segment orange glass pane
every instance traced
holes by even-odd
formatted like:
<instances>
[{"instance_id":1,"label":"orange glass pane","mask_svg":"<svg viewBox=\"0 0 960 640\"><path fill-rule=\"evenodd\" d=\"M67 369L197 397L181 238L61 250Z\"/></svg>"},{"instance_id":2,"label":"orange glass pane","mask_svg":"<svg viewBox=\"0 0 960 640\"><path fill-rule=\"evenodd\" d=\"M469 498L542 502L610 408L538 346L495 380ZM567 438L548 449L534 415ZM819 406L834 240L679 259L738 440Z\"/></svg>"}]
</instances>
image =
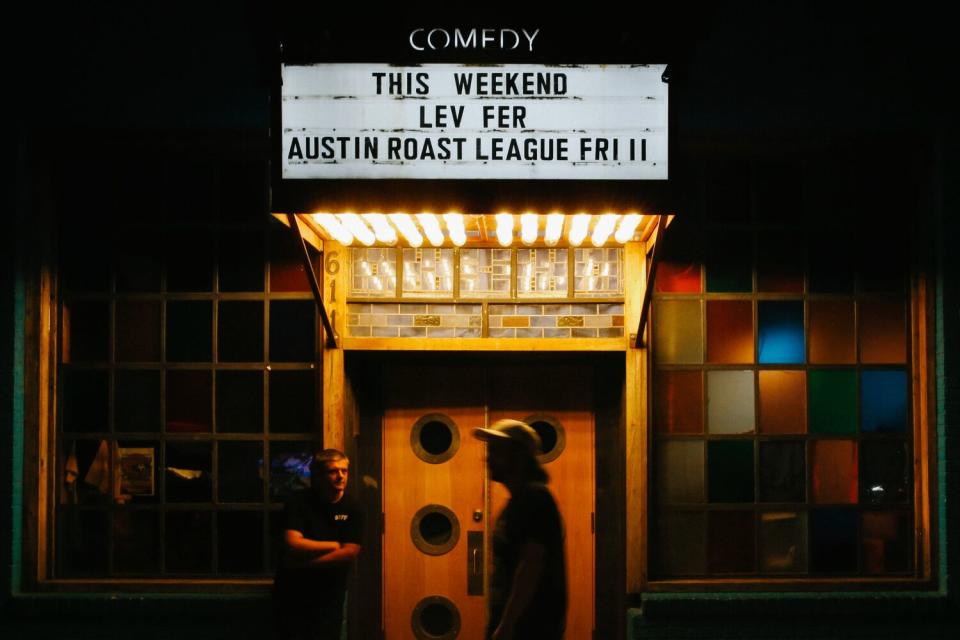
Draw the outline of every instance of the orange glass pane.
<instances>
[{"instance_id":1,"label":"orange glass pane","mask_svg":"<svg viewBox=\"0 0 960 640\"><path fill-rule=\"evenodd\" d=\"M764 434L797 434L806 432L806 371L783 371L761 370L759 374L759 431Z\"/></svg>"},{"instance_id":2,"label":"orange glass pane","mask_svg":"<svg viewBox=\"0 0 960 640\"><path fill-rule=\"evenodd\" d=\"M813 502L820 504L853 504L857 502L858 488L858 469L857 447L854 440L819 440L812 443L812 476Z\"/></svg>"},{"instance_id":3,"label":"orange glass pane","mask_svg":"<svg viewBox=\"0 0 960 640\"><path fill-rule=\"evenodd\" d=\"M754 340L752 302L745 300L712 300L707 302L707 361L715 363L752 363L754 359Z\"/></svg>"},{"instance_id":4,"label":"orange glass pane","mask_svg":"<svg viewBox=\"0 0 960 640\"><path fill-rule=\"evenodd\" d=\"M658 266L655 279L655 291L660 292L671 292L698 293L702 291L701 268L699 262L663 261Z\"/></svg>"},{"instance_id":5,"label":"orange glass pane","mask_svg":"<svg viewBox=\"0 0 960 640\"><path fill-rule=\"evenodd\" d=\"M812 300L809 305L809 359L812 364L839 364L854 363L856 357L855 342L854 305L852 300Z\"/></svg>"},{"instance_id":6,"label":"orange glass pane","mask_svg":"<svg viewBox=\"0 0 960 640\"><path fill-rule=\"evenodd\" d=\"M654 425L657 432L670 433L703 433L703 390L702 373L698 371L658 371L655 376L654 389Z\"/></svg>"},{"instance_id":7,"label":"orange glass pane","mask_svg":"<svg viewBox=\"0 0 960 640\"><path fill-rule=\"evenodd\" d=\"M902 298L890 299L863 300L859 302L860 356L863 363L904 363L906 359L906 323L905 306Z\"/></svg>"}]
</instances>

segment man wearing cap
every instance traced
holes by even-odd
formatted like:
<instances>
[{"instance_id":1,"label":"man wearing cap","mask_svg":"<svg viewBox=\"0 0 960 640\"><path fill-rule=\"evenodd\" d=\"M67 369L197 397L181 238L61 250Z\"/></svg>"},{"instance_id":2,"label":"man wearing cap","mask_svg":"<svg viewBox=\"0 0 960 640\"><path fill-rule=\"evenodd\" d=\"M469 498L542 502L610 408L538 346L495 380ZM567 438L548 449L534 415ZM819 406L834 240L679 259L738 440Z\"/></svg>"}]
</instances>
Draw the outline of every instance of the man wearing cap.
<instances>
[{"instance_id":1,"label":"man wearing cap","mask_svg":"<svg viewBox=\"0 0 960 640\"><path fill-rule=\"evenodd\" d=\"M549 639L562 639L565 628L567 597L562 520L553 497L545 485L549 478L535 457L541 448L539 436L528 424L514 420L499 420L488 428L474 430L474 436L487 442L487 466L492 479L505 485L511 498L497 519L493 536L493 570L490 586L490 614L485 637L495 640L536 638Z\"/></svg>"}]
</instances>

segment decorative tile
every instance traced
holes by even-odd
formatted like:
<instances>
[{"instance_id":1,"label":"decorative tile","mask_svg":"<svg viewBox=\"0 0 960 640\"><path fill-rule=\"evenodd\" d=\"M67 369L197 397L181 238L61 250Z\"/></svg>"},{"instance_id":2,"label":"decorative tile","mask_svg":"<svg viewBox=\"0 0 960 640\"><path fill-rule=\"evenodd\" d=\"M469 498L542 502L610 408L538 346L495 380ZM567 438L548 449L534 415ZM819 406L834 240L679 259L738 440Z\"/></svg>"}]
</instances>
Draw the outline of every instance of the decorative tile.
<instances>
[{"instance_id":1,"label":"decorative tile","mask_svg":"<svg viewBox=\"0 0 960 640\"><path fill-rule=\"evenodd\" d=\"M502 325L505 327L530 327L530 318L527 316L514 316L512 317L502 317Z\"/></svg>"},{"instance_id":2,"label":"decorative tile","mask_svg":"<svg viewBox=\"0 0 960 640\"><path fill-rule=\"evenodd\" d=\"M598 333L599 337L603 338L618 337L623 337L624 333L622 327L612 327L610 328L599 328Z\"/></svg>"},{"instance_id":3,"label":"decorative tile","mask_svg":"<svg viewBox=\"0 0 960 640\"><path fill-rule=\"evenodd\" d=\"M583 326L588 327L593 327L604 328L612 326L612 316L587 316L583 318Z\"/></svg>"},{"instance_id":4,"label":"decorative tile","mask_svg":"<svg viewBox=\"0 0 960 640\"><path fill-rule=\"evenodd\" d=\"M571 307L570 305L543 305L543 315L569 315Z\"/></svg>"},{"instance_id":5,"label":"decorative tile","mask_svg":"<svg viewBox=\"0 0 960 640\"><path fill-rule=\"evenodd\" d=\"M543 316L534 316L530 318L530 324L534 327L549 327L553 328L557 326L558 316L545 315Z\"/></svg>"},{"instance_id":6,"label":"decorative tile","mask_svg":"<svg viewBox=\"0 0 960 640\"><path fill-rule=\"evenodd\" d=\"M369 337L371 334L371 326L350 326L348 329L350 337Z\"/></svg>"},{"instance_id":7,"label":"decorative tile","mask_svg":"<svg viewBox=\"0 0 960 640\"><path fill-rule=\"evenodd\" d=\"M584 320L583 316L559 316L557 320L557 327L584 327Z\"/></svg>"},{"instance_id":8,"label":"decorative tile","mask_svg":"<svg viewBox=\"0 0 960 640\"><path fill-rule=\"evenodd\" d=\"M401 327L399 330L398 336L402 338L411 337L426 337L427 333L426 327Z\"/></svg>"},{"instance_id":9,"label":"decorative tile","mask_svg":"<svg viewBox=\"0 0 960 640\"><path fill-rule=\"evenodd\" d=\"M398 337L398 329L395 327L372 327L372 337Z\"/></svg>"},{"instance_id":10,"label":"decorative tile","mask_svg":"<svg viewBox=\"0 0 960 640\"><path fill-rule=\"evenodd\" d=\"M440 326L441 322L441 317L438 315L416 315L414 318L414 326L429 326L433 327Z\"/></svg>"},{"instance_id":11,"label":"decorative tile","mask_svg":"<svg viewBox=\"0 0 960 640\"><path fill-rule=\"evenodd\" d=\"M543 331L543 338L571 338L571 329L565 328L545 328Z\"/></svg>"},{"instance_id":12,"label":"decorative tile","mask_svg":"<svg viewBox=\"0 0 960 640\"><path fill-rule=\"evenodd\" d=\"M411 326L413 323L413 316L405 315L388 315L387 318L387 324L391 326Z\"/></svg>"},{"instance_id":13,"label":"decorative tile","mask_svg":"<svg viewBox=\"0 0 960 640\"><path fill-rule=\"evenodd\" d=\"M577 338L594 338L598 337L598 330L591 328L572 328L572 337Z\"/></svg>"},{"instance_id":14,"label":"decorative tile","mask_svg":"<svg viewBox=\"0 0 960 640\"><path fill-rule=\"evenodd\" d=\"M512 338L516 337L516 329L510 328L496 328L498 329L491 328L488 333L489 337L494 338Z\"/></svg>"}]
</instances>

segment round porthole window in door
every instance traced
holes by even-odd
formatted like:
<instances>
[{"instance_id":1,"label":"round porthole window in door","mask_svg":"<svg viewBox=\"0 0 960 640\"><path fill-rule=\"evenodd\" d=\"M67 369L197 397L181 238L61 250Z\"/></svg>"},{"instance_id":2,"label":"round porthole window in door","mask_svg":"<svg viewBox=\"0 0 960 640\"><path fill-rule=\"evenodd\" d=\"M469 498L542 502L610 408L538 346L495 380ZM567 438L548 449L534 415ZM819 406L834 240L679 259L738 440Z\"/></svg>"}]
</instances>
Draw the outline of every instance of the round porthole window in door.
<instances>
[{"instance_id":1,"label":"round porthole window in door","mask_svg":"<svg viewBox=\"0 0 960 640\"><path fill-rule=\"evenodd\" d=\"M552 416L545 414L535 414L527 417L524 421L534 429L540 438L542 452L537 457L541 464L549 463L557 458L563 451L565 447L565 432L559 421Z\"/></svg>"},{"instance_id":2,"label":"round porthole window in door","mask_svg":"<svg viewBox=\"0 0 960 640\"><path fill-rule=\"evenodd\" d=\"M417 457L430 464L439 464L445 462L454 456L459 448L460 440L459 429L452 419L442 413L431 413L423 416L416 421L411 430L410 440L412 449Z\"/></svg>"},{"instance_id":3,"label":"round porthole window in door","mask_svg":"<svg viewBox=\"0 0 960 640\"><path fill-rule=\"evenodd\" d=\"M435 504L430 504L423 507L416 512L411 522L411 538L415 546L422 552L428 555L436 556L445 554L451 550L458 542L460 531L459 521L453 511L443 505Z\"/></svg>"},{"instance_id":4,"label":"round porthole window in door","mask_svg":"<svg viewBox=\"0 0 960 640\"><path fill-rule=\"evenodd\" d=\"M461 623L459 611L452 601L442 596L429 596L419 601L413 611L411 618L411 625L413 633L418 640L452 640L458 637Z\"/></svg>"}]
</instances>

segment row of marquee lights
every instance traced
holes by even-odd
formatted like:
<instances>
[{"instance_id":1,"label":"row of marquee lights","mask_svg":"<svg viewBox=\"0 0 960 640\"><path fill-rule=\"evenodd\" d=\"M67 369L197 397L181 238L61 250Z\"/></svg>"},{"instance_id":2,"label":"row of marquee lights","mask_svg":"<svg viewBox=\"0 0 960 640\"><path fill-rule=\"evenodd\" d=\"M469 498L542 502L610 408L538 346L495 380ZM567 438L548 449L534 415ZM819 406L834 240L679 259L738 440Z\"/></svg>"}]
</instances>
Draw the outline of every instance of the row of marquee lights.
<instances>
[{"instance_id":1,"label":"row of marquee lights","mask_svg":"<svg viewBox=\"0 0 960 640\"><path fill-rule=\"evenodd\" d=\"M397 244L401 237L410 246L415 248L423 245L425 239L431 246L440 247L448 241L459 248L467 242L463 213L449 212L441 216L431 213L393 213L389 214L377 213L315 213L311 217L329 236L344 246L350 246L355 241L365 246ZM497 242L504 247L511 247L516 237L516 230L519 225L519 238L523 245L533 245L540 239L548 246L557 246L566 231L566 236L570 246L579 247L588 237L594 247L604 247L612 236L617 243L624 244L632 240L644 216L637 213L616 214L608 213L596 215L581 213L570 216L560 213L541 214L527 213L517 215L503 212L495 215ZM541 217L545 218L541 239Z\"/></svg>"}]
</instances>

